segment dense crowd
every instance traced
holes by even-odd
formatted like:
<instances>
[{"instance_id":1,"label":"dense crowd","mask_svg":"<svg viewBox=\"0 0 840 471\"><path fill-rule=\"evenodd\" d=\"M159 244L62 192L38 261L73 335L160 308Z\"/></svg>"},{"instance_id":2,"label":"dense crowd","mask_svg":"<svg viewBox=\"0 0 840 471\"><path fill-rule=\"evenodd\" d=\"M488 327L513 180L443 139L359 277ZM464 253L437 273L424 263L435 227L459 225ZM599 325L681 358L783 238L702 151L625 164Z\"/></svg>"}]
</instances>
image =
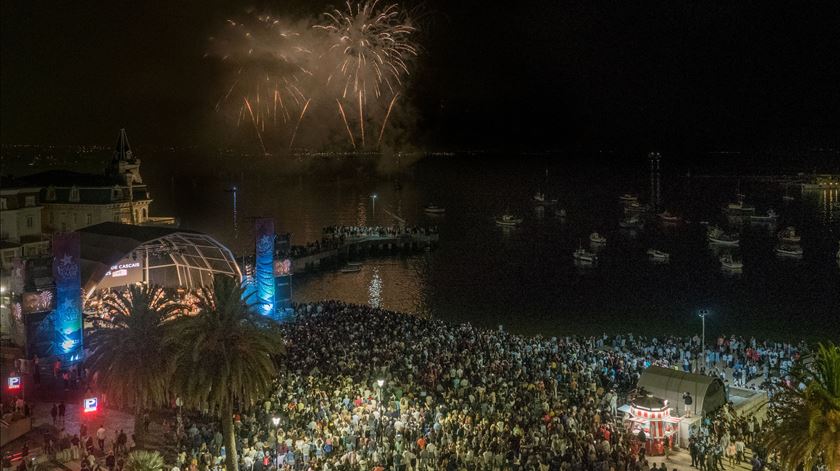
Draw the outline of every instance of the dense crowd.
<instances>
[{"instance_id":1,"label":"dense crowd","mask_svg":"<svg viewBox=\"0 0 840 471\"><path fill-rule=\"evenodd\" d=\"M244 470L463 470L650 470L640 437L626 432L617 415L617 408L632 391L643 369L652 365L718 374L726 368L740 368L747 373L770 375L773 363L778 367L799 355L800 347L735 338L720 338L706 356L707 370L703 364L699 338L649 338L630 335L611 337L523 337L499 330L485 330L466 324L458 326L363 306L327 302L297 306L295 321L287 325L287 352L284 371L276 381L274 393L255 408L236 417L239 456ZM172 438L179 444L176 467L193 471L223 466L225 452L221 435L209 418L179 416ZM738 437L754 436L754 432L741 422L705 417L699 442L705 459L713 446L738 447Z\"/></svg>"},{"instance_id":2,"label":"dense crowd","mask_svg":"<svg viewBox=\"0 0 840 471\"><path fill-rule=\"evenodd\" d=\"M289 255L293 257L316 253L337 248L349 241L354 239L372 237L394 237L418 235L429 235L437 233L437 227L409 226L349 226L338 225L322 228L322 237L316 241L310 242L305 245L296 245L291 247Z\"/></svg>"}]
</instances>

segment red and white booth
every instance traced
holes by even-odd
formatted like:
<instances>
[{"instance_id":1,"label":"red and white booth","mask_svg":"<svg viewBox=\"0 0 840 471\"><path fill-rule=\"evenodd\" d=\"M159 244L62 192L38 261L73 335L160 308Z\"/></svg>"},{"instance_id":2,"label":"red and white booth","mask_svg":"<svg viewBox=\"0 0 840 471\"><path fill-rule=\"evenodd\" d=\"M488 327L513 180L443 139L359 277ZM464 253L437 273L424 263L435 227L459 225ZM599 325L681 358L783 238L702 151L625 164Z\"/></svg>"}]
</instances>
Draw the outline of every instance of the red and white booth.
<instances>
[{"instance_id":1,"label":"red and white booth","mask_svg":"<svg viewBox=\"0 0 840 471\"><path fill-rule=\"evenodd\" d=\"M668 401L652 396L638 397L630 404L629 416L626 422L631 433L636 436L643 432L646 439L644 443L646 454L650 456L664 455L666 447L671 448L678 443L680 418L672 417Z\"/></svg>"}]
</instances>

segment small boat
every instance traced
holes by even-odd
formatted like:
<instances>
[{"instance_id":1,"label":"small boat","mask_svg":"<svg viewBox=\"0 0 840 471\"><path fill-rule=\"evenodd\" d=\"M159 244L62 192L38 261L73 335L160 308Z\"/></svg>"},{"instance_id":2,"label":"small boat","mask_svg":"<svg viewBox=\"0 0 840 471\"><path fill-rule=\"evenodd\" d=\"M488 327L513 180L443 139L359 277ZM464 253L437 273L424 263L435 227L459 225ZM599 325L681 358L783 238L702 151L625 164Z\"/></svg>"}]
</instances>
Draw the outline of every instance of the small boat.
<instances>
[{"instance_id":1,"label":"small boat","mask_svg":"<svg viewBox=\"0 0 840 471\"><path fill-rule=\"evenodd\" d=\"M558 203L558 199L554 198L548 198L545 193L537 192L533 197L534 202L539 205L553 205Z\"/></svg>"},{"instance_id":2,"label":"small boat","mask_svg":"<svg viewBox=\"0 0 840 471\"><path fill-rule=\"evenodd\" d=\"M781 257L792 257L797 258L802 257L803 253L803 249L798 245L793 245L781 244L775 248L776 254Z\"/></svg>"},{"instance_id":3,"label":"small boat","mask_svg":"<svg viewBox=\"0 0 840 471\"><path fill-rule=\"evenodd\" d=\"M430 203L424 208L424 212L430 214L441 214L445 213L446 209L442 207L440 207Z\"/></svg>"},{"instance_id":4,"label":"small boat","mask_svg":"<svg viewBox=\"0 0 840 471\"><path fill-rule=\"evenodd\" d=\"M361 266L364 264L361 262L349 262L348 261L347 266L351 266L355 267L356 266Z\"/></svg>"},{"instance_id":5,"label":"small boat","mask_svg":"<svg viewBox=\"0 0 840 471\"><path fill-rule=\"evenodd\" d=\"M670 254L656 249L651 248L647 250L647 254L651 260L656 261L667 262L670 258Z\"/></svg>"},{"instance_id":6,"label":"small boat","mask_svg":"<svg viewBox=\"0 0 840 471\"><path fill-rule=\"evenodd\" d=\"M783 230L778 233L778 238L781 242L793 244L801 242L801 237L796 231L795 227L789 226Z\"/></svg>"},{"instance_id":7,"label":"small boat","mask_svg":"<svg viewBox=\"0 0 840 471\"><path fill-rule=\"evenodd\" d=\"M722 209L727 215L736 216L748 216L752 215L755 211L755 207L744 204L744 194L739 194L736 202L730 203Z\"/></svg>"},{"instance_id":8,"label":"small boat","mask_svg":"<svg viewBox=\"0 0 840 471\"><path fill-rule=\"evenodd\" d=\"M731 254L725 254L720 259L721 267L725 270L733 272L740 272L743 268L743 263L740 261L734 259Z\"/></svg>"},{"instance_id":9,"label":"small boat","mask_svg":"<svg viewBox=\"0 0 840 471\"><path fill-rule=\"evenodd\" d=\"M348 265L348 266L341 268L340 271L342 273L353 273L360 272L362 268L361 265Z\"/></svg>"},{"instance_id":10,"label":"small boat","mask_svg":"<svg viewBox=\"0 0 840 471\"><path fill-rule=\"evenodd\" d=\"M658 216L663 222L668 223L677 223L681 221L681 217L674 215L670 213L667 210L663 212L658 214Z\"/></svg>"},{"instance_id":11,"label":"small boat","mask_svg":"<svg viewBox=\"0 0 840 471\"><path fill-rule=\"evenodd\" d=\"M505 214L495 219L496 224L502 226L509 227L513 227L518 225L522 223L523 219L510 214Z\"/></svg>"},{"instance_id":12,"label":"small boat","mask_svg":"<svg viewBox=\"0 0 840 471\"><path fill-rule=\"evenodd\" d=\"M625 205L624 210L625 214L638 214L643 213L648 211L649 207L646 205L642 205L636 201L629 203Z\"/></svg>"},{"instance_id":13,"label":"small boat","mask_svg":"<svg viewBox=\"0 0 840 471\"><path fill-rule=\"evenodd\" d=\"M556 210L555 209L555 214L557 217L564 218L567 216L567 213L565 209L564 208L560 208Z\"/></svg>"},{"instance_id":14,"label":"small boat","mask_svg":"<svg viewBox=\"0 0 840 471\"><path fill-rule=\"evenodd\" d=\"M751 215L749 220L753 223L774 223L778 221L779 216L772 208L767 211L766 215Z\"/></svg>"},{"instance_id":15,"label":"small boat","mask_svg":"<svg viewBox=\"0 0 840 471\"><path fill-rule=\"evenodd\" d=\"M735 246L739 245L739 234L730 234L726 233L721 229L715 226L712 226L707 229L707 237L710 242L715 244L724 245Z\"/></svg>"},{"instance_id":16,"label":"small boat","mask_svg":"<svg viewBox=\"0 0 840 471\"><path fill-rule=\"evenodd\" d=\"M634 203L634 202L638 204L638 197L634 195L627 193L625 193L619 197L619 200L623 203Z\"/></svg>"},{"instance_id":17,"label":"small boat","mask_svg":"<svg viewBox=\"0 0 840 471\"><path fill-rule=\"evenodd\" d=\"M632 216L623 220L618 223L621 228L641 228L644 224L642 220L636 216Z\"/></svg>"},{"instance_id":18,"label":"small boat","mask_svg":"<svg viewBox=\"0 0 840 471\"><path fill-rule=\"evenodd\" d=\"M787 201L793 201L795 198L793 196L787 195L783 195L782 198L782 200Z\"/></svg>"},{"instance_id":19,"label":"small boat","mask_svg":"<svg viewBox=\"0 0 840 471\"><path fill-rule=\"evenodd\" d=\"M593 232L590 236L589 238L592 243L601 245L607 243L607 238L601 235L597 232Z\"/></svg>"},{"instance_id":20,"label":"small boat","mask_svg":"<svg viewBox=\"0 0 840 471\"><path fill-rule=\"evenodd\" d=\"M581 247L574 251L573 256L574 260L578 262L587 264L596 263L598 260L598 256L594 253L588 251Z\"/></svg>"}]
</instances>

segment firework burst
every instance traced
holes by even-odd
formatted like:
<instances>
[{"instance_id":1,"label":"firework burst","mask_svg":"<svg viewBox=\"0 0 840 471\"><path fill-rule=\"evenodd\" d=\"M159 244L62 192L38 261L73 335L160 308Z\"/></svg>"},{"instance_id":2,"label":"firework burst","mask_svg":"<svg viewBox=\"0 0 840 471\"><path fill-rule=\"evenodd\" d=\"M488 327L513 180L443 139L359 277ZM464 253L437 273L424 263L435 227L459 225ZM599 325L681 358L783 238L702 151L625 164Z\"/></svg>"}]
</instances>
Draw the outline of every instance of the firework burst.
<instances>
[{"instance_id":1,"label":"firework burst","mask_svg":"<svg viewBox=\"0 0 840 471\"><path fill-rule=\"evenodd\" d=\"M357 95L361 91L364 98L371 91L378 99L386 90L392 94L398 92L402 85L403 77L409 73L407 62L410 56L417 56L417 48L411 41L411 36L415 29L406 20L405 16L395 3L378 8L378 1L374 0L354 5L347 1L345 10L336 9L325 14L329 22L314 26L329 33L334 41L330 46L330 51L338 53L341 59L338 73L343 82L342 97ZM334 76L330 75L328 81L333 80Z\"/></svg>"}]
</instances>

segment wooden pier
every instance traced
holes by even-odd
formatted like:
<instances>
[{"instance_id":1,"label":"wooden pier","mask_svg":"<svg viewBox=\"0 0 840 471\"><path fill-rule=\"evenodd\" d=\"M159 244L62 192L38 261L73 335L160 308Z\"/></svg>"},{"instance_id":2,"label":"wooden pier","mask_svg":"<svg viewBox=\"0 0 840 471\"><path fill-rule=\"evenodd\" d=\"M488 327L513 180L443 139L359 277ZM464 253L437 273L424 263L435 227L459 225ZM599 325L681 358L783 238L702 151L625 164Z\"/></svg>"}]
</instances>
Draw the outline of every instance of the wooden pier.
<instances>
[{"instance_id":1,"label":"wooden pier","mask_svg":"<svg viewBox=\"0 0 840 471\"><path fill-rule=\"evenodd\" d=\"M438 233L410 233L404 234L372 235L368 236L346 237L341 245L333 248L324 249L311 253L292 257L292 272L296 274L314 270L326 265L336 265L340 262L348 259L361 258L373 255L380 255L417 252L433 248L437 245L439 238Z\"/></svg>"}]
</instances>

